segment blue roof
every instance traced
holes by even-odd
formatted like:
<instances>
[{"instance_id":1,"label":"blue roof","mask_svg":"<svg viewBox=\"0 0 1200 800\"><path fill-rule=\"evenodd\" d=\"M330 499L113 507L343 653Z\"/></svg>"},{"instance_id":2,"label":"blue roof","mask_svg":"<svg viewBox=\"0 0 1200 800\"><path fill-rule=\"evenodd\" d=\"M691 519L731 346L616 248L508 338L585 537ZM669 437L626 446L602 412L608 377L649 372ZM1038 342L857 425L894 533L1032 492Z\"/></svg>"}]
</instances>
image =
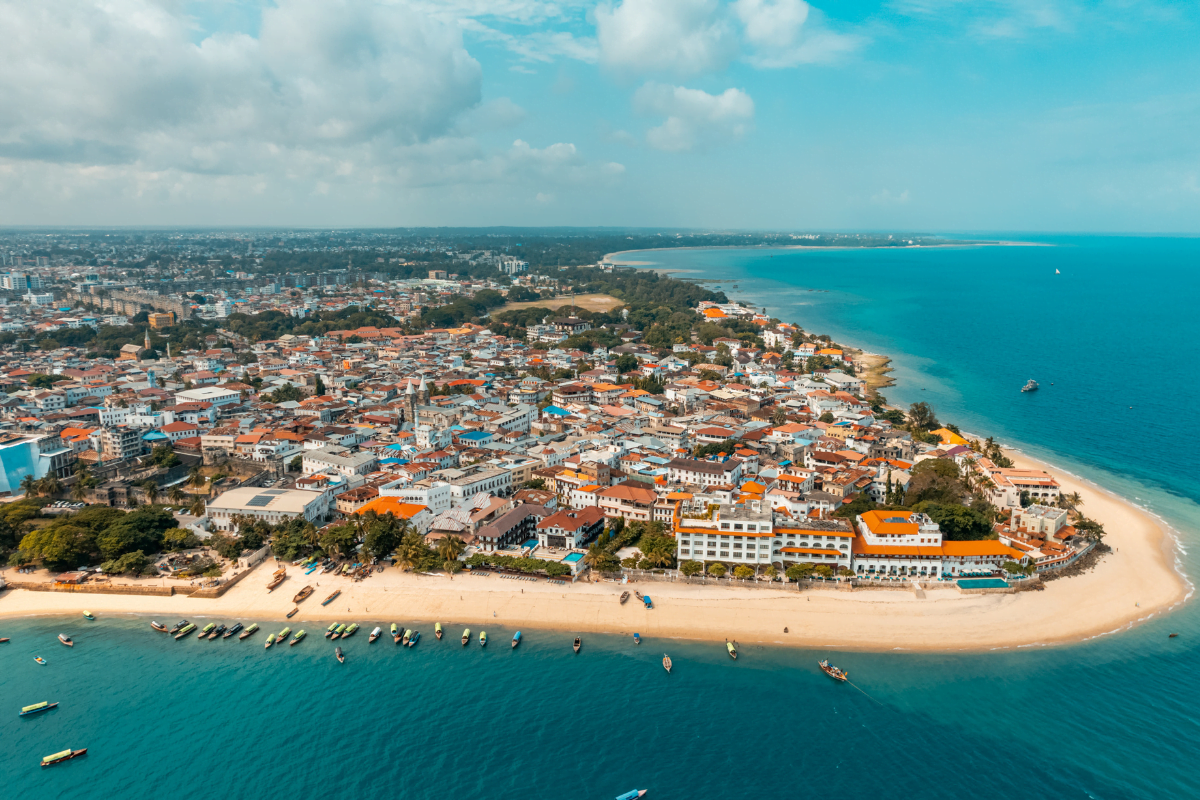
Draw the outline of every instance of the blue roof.
<instances>
[{"instance_id":1,"label":"blue roof","mask_svg":"<svg viewBox=\"0 0 1200 800\"><path fill-rule=\"evenodd\" d=\"M394 458L386 458L381 460L380 458L379 463L384 464L403 464L408 462L404 459Z\"/></svg>"},{"instance_id":2,"label":"blue roof","mask_svg":"<svg viewBox=\"0 0 1200 800\"><path fill-rule=\"evenodd\" d=\"M143 441L148 441L169 440L168 436L160 431L156 430L151 430L142 436Z\"/></svg>"},{"instance_id":3,"label":"blue roof","mask_svg":"<svg viewBox=\"0 0 1200 800\"><path fill-rule=\"evenodd\" d=\"M558 415L569 415L572 413L556 406L551 405L543 409L543 413L546 413Z\"/></svg>"},{"instance_id":4,"label":"blue roof","mask_svg":"<svg viewBox=\"0 0 1200 800\"><path fill-rule=\"evenodd\" d=\"M477 441L493 438L493 433L482 431L470 431L460 435L459 439L465 439Z\"/></svg>"}]
</instances>

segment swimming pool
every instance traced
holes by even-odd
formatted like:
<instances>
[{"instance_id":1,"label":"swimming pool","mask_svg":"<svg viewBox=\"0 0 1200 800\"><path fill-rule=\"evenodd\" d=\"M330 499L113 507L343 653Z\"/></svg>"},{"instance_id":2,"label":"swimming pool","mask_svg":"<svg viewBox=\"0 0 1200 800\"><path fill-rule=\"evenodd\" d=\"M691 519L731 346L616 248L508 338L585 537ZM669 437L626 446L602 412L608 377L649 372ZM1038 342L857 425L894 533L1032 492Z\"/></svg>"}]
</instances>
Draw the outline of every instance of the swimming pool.
<instances>
[{"instance_id":1,"label":"swimming pool","mask_svg":"<svg viewBox=\"0 0 1200 800\"><path fill-rule=\"evenodd\" d=\"M579 553L571 553L562 559L564 562L573 564L582 560L585 554Z\"/></svg>"},{"instance_id":2,"label":"swimming pool","mask_svg":"<svg viewBox=\"0 0 1200 800\"><path fill-rule=\"evenodd\" d=\"M1009 584L1004 579L990 578L978 578L974 579L960 579L956 581L957 585L963 589L983 589L1008 588Z\"/></svg>"}]
</instances>

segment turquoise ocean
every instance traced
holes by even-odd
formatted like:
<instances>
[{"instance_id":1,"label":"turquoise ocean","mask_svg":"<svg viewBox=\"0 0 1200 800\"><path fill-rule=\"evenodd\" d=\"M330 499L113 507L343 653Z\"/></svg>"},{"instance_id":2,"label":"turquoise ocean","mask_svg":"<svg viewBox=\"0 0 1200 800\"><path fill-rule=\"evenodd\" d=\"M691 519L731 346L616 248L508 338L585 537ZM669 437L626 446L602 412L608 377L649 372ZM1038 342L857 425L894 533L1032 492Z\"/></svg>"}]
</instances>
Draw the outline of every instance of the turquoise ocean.
<instances>
[{"instance_id":1,"label":"turquoise ocean","mask_svg":"<svg viewBox=\"0 0 1200 800\"><path fill-rule=\"evenodd\" d=\"M174 642L137 617L0 619L0 709L0 783L9 797L234 798L610 798L635 787L649 789L648 798L836 797L841 798L1188 798L1200 796L1195 754L1200 750L1200 625L1193 603L1132 629L1073 645L973 653L845 652L748 647L731 663L720 645L589 635L575 656L570 634L527 630L519 650L508 648L511 630L489 627L490 647L460 647L450 620L447 641L427 635L415 649L401 649L384 639L368 646L365 631L393 620L362 620L364 630L344 644L348 662L338 665L318 623L303 622L311 637L296 647L264 651L262 639ZM646 252L626 257L716 280L728 294L841 341L894 357L898 384L887 393L894 402L930 401L943 419L1011 444L1138 501L1172 525L1188 550L1199 528L1200 465L1192 419L1196 410L1200 239L1058 238L1038 240L1054 246L882 251L703 250ZM816 671L815 660L828 656L849 670L854 686L837 685ZM88 746L89 756L48 769L37 766L43 754ZM61 707L35 718L17 718L21 705L59 700ZM1018 388L1032 376L1044 390L1023 396ZM60 630L77 638L70 651L54 641ZM672 676L659 665L664 650L675 659Z\"/></svg>"}]
</instances>

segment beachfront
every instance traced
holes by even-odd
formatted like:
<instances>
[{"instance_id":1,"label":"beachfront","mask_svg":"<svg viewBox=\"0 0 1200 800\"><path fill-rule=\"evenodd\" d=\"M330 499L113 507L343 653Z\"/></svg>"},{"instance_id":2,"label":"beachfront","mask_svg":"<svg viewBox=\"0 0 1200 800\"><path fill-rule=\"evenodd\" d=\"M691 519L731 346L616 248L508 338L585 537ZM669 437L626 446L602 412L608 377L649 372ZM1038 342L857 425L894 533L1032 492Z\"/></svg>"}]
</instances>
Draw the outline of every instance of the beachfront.
<instances>
[{"instance_id":1,"label":"beachfront","mask_svg":"<svg viewBox=\"0 0 1200 800\"><path fill-rule=\"evenodd\" d=\"M270 559L220 598L151 597L10 590L0 595L0 617L79 613L86 608L98 614L139 614L170 622L176 618L254 621L282 620L293 607L292 597L304 584L319 586L290 623L312 626L315 621L402 622L411 621L478 626L494 622L506 626L621 634L638 631L645 637L714 640L733 638L744 643L880 649L943 650L986 649L1072 642L1119 630L1171 609L1185 599L1190 587L1174 568L1174 545L1156 519L1125 501L1087 483L1056 472L1062 490L1082 494L1088 514L1104 524L1112 551L1086 574L1048 582L1043 592L965 596L953 588L927 589L922 600L912 591L875 589L785 591L649 582L636 585L655 599L652 611L635 603L619 604L619 595L626 587L612 582L561 584L508 581L497 577L417 575L390 568L360 583L315 574L306 578L298 567L288 567L289 581L269 595L264 587L276 563ZM1015 453L1007 453L1019 467L1047 469L1046 465ZM343 593L327 607L319 603L333 588Z\"/></svg>"}]
</instances>

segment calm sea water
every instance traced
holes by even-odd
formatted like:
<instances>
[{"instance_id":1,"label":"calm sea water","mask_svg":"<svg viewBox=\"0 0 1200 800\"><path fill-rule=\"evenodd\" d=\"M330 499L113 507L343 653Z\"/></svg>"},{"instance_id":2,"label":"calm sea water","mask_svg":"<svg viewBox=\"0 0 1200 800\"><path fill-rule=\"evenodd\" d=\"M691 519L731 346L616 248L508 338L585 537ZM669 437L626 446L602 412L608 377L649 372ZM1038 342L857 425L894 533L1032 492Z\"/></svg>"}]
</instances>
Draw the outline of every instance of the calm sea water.
<instances>
[{"instance_id":1,"label":"calm sea water","mask_svg":"<svg viewBox=\"0 0 1200 800\"><path fill-rule=\"evenodd\" d=\"M488 649L428 638L411 651L364 637L375 621L346 643L347 663L340 666L318 631L298 647L263 651L263 639L175 642L136 618L0 620L0 704L0 773L7 796L159 798L362 798L611 798L631 788L648 788L651 798L839 797L844 798L1165 798L1200 796L1194 756L1200 747L1200 623L1192 605L1134 630L1076 645L974 654L832 653L855 686L835 685L815 668L828 651L745 648L735 664L719 645L587 636L582 654L571 653L571 634L527 630L517 652L507 646L512 631L491 627ZM890 252L690 251L643 254L665 267L703 270L731 293L816 331L895 356L900 384L888 393L897 402L928 399L945 419L1018 445L1139 499L1178 527L1186 545L1198 528L1195 435L1188 433L1196 403L1198 241L1145 239L1056 239L1056 247ZM86 758L42 770L40 756L80 745L91 749ZM45 699L61 701L61 708L30 720L16 717L20 706ZM1034 396L1017 391L1030 376L1046 387ZM673 656L676 674L667 676L659 663L664 650ZM60 630L77 636L72 651L54 641Z\"/></svg>"}]
</instances>

